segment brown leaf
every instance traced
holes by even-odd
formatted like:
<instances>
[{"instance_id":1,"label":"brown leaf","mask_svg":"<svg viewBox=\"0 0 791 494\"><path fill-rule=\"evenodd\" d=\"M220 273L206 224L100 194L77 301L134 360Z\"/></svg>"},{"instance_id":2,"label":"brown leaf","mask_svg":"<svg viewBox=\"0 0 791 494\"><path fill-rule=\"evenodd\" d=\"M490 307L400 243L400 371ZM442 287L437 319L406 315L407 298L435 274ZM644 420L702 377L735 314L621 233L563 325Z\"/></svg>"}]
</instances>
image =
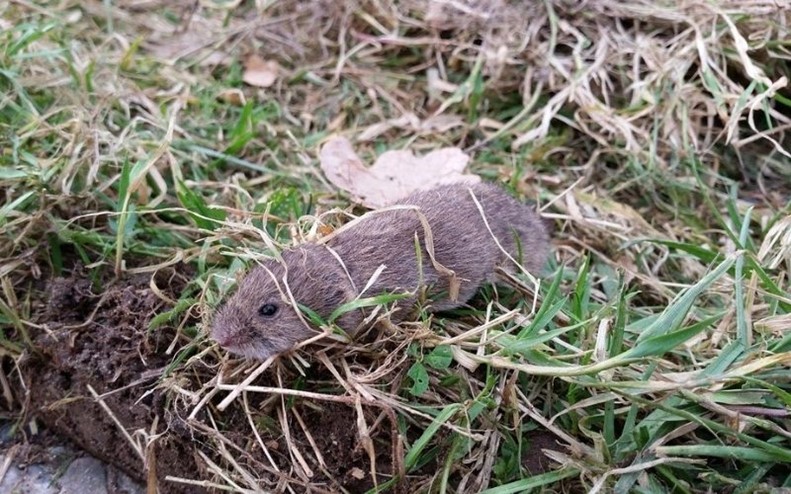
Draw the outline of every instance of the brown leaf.
<instances>
[{"instance_id":1,"label":"brown leaf","mask_svg":"<svg viewBox=\"0 0 791 494\"><path fill-rule=\"evenodd\" d=\"M391 204L415 191L428 189L440 184L459 182L475 183L481 180L478 176L463 173L470 157L458 148L444 148L430 152L424 156L417 157L409 150L388 151L382 154L371 167L366 167L356 154L349 140L340 136L327 142L320 151L320 166L331 183L348 192L357 200L368 207L375 208Z\"/></svg>"},{"instance_id":2,"label":"brown leaf","mask_svg":"<svg viewBox=\"0 0 791 494\"><path fill-rule=\"evenodd\" d=\"M262 87L271 87L277 79L280 67L276 61L265 61L256 54L252 54L245 60L244 64L243 81L251 86Z\"/></svg>"},{"instance_id":3,"label":"brown leaf","mask_svg":"<svg viewBox=\"0 0 791 494\"><path fill-rule=\"evenodd\" d=\"M243 92L236 88L222 90L217 96L219 100L232 105L237 106L244 106L246 103L246 99Z\"/></svg>"}]
</instances>

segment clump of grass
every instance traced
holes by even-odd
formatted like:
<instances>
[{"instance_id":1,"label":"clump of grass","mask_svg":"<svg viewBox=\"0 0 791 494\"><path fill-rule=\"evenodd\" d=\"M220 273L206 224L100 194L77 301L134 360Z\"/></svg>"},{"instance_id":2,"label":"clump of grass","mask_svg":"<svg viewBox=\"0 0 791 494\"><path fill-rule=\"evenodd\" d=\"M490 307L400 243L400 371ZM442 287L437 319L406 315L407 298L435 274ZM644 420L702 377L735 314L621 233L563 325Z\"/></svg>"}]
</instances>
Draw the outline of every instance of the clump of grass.
<instances>
[{"instance_id":1,"label":"clump of grass","mask_svg":"<svg viewBox=\"0 0 791 494\"><path fill-rule=\"evenodd\" d=\"M355 483L383 492L398 485L417 491L508 493L529 491L700 492L713 488L749 492L790 485L791 439L788 434L791 306L791 157L789 153L788 12L773 1L678 5L597 0L578 8L568 3L444 2L293 2L199 5L194 11L156 3L125 9L106 3L61 2L55 12L18 1L2 6L0 45L0 237L0 325L4 359L16 360L31 343L28 333L38 297L34 280L63 274L82 264L99 280L109 269L119 278L186 261L196 267L194 286L170 311L154 317L150 331L169 321L183 321L190 343L175 353L166 378L192 383L191 393L175 385L170 393L191 403L189 411L172 406L209 449L195 449L213 478L203 479L232 490L271 488L299 491L316 478L335 491ZM316 235L349 203L328 185L316 167L317 147L333 132L356 138L369 155L406 146L422 151L453 144L474 154L473 170L486 178L509 183L515 194L538 201L555 224L556 254L534 307L530 284L520 277L509 279L510 289L484 289L470 308L404 325L356 342L257 366L230 361L204 338L211 310L230 289L246 258ZM242 59L250 51L278 60L286 72L271 89L246 88L241 81ZM334 424L346 424L344 443L357 452L343 476L334 466L323 438ZM551 458L552 468L536 475L525 467L526 456ZM557 444L537 452L530 444L536 430L551 434ZM218 361L216 377L203 380L195 369ZM242 90L245 103L225 98L228 89ZM2 375L6 397L14 380ZM203 314L197 325L187 316Z\"/></svg>"}]
</instances>

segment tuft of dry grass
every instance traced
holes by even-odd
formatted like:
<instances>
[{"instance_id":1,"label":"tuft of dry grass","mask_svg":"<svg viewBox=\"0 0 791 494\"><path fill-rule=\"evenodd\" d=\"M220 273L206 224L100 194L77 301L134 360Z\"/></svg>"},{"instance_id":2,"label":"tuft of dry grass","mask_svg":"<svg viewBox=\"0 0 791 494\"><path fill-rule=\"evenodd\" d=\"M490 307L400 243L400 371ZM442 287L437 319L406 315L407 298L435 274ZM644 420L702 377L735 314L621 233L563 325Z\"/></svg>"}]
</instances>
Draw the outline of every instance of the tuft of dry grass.
<instances>
[{"instance_id":1,"label":"tuft of dry grass","mask_svg":"<svg viewBox=\"0 0 791 494\"><path fill-rule=\"evenodd\" d=\"M192 266L192 287L141 331L172 323L180 333L166 351L173 359L155 386L168 397L166 412L189 430L203 471L171 482L238 492L526 492L758 492L791 485L788 424L791 309L791 88L791 5L785 0L652 2L611 0L519 2L473 0L182 2L150 0L98 2L12 0L0 6L0 312L3 392L11 417L25 417L14 364L33 352L44 283L83 266L95 280ZM317 149L330 135L345 135L368 157L406 147L422 152L453 145L473 154L472 171L538 203L555 225L555 259L537 294L523 276L507 278L507 288L486 287L469 308L375 331L348 345L331 339L274 362L254 363L230 359L205 337L211 313L250 259L320 235L339 225L350 204L318 171ZM252 53L281 65L280 78L268 89L243 84L243 61ZM128 437L148 468L161 430L154 427ZM127 390L140 399L150 390L140 385Z\"/></svg>"}]
</instances>

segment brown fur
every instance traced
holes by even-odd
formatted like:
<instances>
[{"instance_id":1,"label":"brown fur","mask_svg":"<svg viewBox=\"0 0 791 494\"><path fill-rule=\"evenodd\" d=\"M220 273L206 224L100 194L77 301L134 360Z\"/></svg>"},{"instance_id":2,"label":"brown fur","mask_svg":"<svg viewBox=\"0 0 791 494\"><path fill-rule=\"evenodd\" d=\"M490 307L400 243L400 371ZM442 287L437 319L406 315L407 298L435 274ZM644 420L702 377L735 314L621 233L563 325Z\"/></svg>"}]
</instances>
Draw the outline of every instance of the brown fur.
<instances>
[{"instance_id":1,"label":"brown fur","mask_svg":"<svg viewBox=\"0 0 791 494\"><path fill-rule=\"evenodd\" d=\"M222 346L235 353L262 360L290 349L317 332L293 308L284 281L297 303L308 306L325 320L342 304L355 299L381 265L386 267L361 297L370 297L384 293L409 293L409 297L398 301L391 317L392 322L399 322L410 316L421 287L427 287L432 311L448 310L466 303L484 282L493 281L496 267L513 269L513 264L497 245L492 236L496 237L503 249L535 275L540 275L549 251L549 239L540 217L529 207L515 200L498 186L483 183L442 185L427 191L416 192L396 204L417 206L430 225L436 262L453 271L461 282L458 296L454 301L448 297L449 277L435 268L425 248L425 237L419 214L414 210L397 210L377 212L331 238L326 244L307 243L282 253L283 262L268 260L253 268L241 283L239 289L217 313L211 334ZM342 315L335 323L351 334L358 330L366 314L362 309ZM269 303L278 305L277 314L267 317L259 315L259 308ZM415 246L416 233L420 241L422 264L422 284ZM488 222L488 229L470 193L475 195ZM521 245L522 259L518 259L517 239Z\"/></svg>"}]
</instances>

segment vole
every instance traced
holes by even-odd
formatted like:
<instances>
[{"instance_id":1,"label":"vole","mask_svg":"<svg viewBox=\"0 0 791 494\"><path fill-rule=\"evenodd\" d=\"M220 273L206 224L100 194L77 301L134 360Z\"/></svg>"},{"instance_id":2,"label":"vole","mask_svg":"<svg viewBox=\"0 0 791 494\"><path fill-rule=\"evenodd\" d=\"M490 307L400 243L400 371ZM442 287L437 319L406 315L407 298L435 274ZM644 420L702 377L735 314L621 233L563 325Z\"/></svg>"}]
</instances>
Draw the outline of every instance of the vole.
<instances>
[{"instance_id":1,"label":"vole","mask_svg":"<svg viewBox=\"0 0 791 494\"><path fill-rule=\"evenodd\" d=\"M261 261L243 278L237 291L216 313L212 327L212 337L223 347L233 353L262 360L291 349L298 343L318 334L298 305L308 307L326 321L340 306L357 298L373 297L384 293L404 295L396 303L389 319L396 324L410 317L422 288L430 304L427 309L434 312L455 308L466 303L483 283L494 280L497 266L513 272L517 260L534 275L539 276L549 254L549 237L542 220L532 208L516 200L498 186L486 183L455 183L413 193L390 207L371 212L331 234L325 243L306 243L282 252L282 262L274 259ZM334 322L352 336L362 325L371 307L344 312Z\"/></svg>"}]
</instances>

